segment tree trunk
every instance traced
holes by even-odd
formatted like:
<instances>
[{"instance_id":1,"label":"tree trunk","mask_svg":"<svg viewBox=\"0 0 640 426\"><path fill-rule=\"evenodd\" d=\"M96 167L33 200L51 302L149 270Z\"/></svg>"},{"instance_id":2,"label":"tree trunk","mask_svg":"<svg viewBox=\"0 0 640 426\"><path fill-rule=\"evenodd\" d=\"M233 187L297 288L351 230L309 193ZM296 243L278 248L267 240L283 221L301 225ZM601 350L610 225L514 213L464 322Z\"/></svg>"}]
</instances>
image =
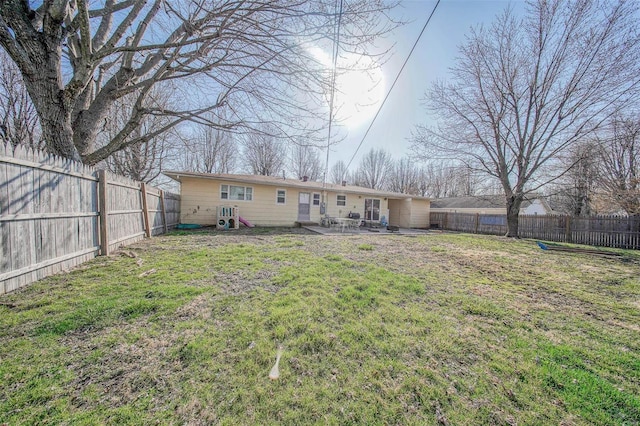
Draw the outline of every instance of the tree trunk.
<instances>
[{"instance_id":1,"label":"tree trunk","mask_svg":"<svg viewBox=\"0 0 640 426\"><path fill-rule=\"evenodd\" d=\"M507 232L505 236L508 237L518 238L519 219L519 215L520 209L523 199L523 195L515 196L517 195L514 195L506 197L507 215Z\"/></svg>"},{"instance_id":2,"label":"tree trunk","mask_svg":"<svg viewBox=\"0 0 640 426\"><path fill-rule=\"evenodd\" d=\"M65 93L61 90L54 90L51 85L37 84L41 82L36 82L31 85L27 84L27 88L35 88L35 90L29 90L33 102L38 112L42 125L42 133L47 149L54 154L77 161L83 161L73 143L73 129L71 123L71 115L66 106L63 98Z\"/></svg>"},{"instance_id":3,"label":"tree trunk","mask_svg":"<svg viewBox=\"0 0 640 426\"><path fill-rule=\"evenodd\" d=\"M73 143L73 128L71 124L71 108L73 97L65 92L61 64L63 53L63 40L66 36L67 26L63 25L69 6L65 1L47 1L38 9L42 19L40 28L34 27L30 21L35 12L30 9L29 2L13 0L1 1L2 27L2 44L15 62L22 74L24 84L40 119L43 138L47 148L53 154L80 161L80 156ZM11 37L7 38L10 29Z\"/></svg>"}]
</instances>

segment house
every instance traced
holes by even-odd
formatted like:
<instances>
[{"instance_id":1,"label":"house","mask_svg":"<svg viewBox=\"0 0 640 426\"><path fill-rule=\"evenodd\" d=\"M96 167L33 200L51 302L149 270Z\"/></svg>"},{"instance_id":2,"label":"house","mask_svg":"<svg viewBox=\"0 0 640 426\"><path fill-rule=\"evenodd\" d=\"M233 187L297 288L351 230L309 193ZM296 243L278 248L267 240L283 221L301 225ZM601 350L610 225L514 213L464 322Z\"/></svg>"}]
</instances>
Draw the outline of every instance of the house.
<instances>
[{"instance_id":1,"label":"house","mask_svg":"<svg viewBox=\"0 0 640 426\"><path fill-rule=\"evenodd\" d=\"M446 212L492 214L506 214L506 201L504 195L488 195L484 196L476 196L454 197L435 199L431 201L430 212ZM525 198L521 205L520 211L519 215L547 215L555 213L544 198L534 195Z\"/></svg>"},{"instance_id":2,"label":"house","mask_svg":"<svg viewBox=\"0 0 640 426\"><path fill-rule=\"evenodd\" d=\"M297 223L320 223L323 216L340 217L358 216L362 220L378 222L384 219L391 225L407 228L429 228L429 198L382 191L350 185L341 185L269 176L230 174L213 174L175 171L165 171L164 174L180 183L181 191L181 223L207 225L216 224L216 209L220 206L234 206L238 208L239 216L257 226L293 226Z\"/></svg>"}]
</instances>

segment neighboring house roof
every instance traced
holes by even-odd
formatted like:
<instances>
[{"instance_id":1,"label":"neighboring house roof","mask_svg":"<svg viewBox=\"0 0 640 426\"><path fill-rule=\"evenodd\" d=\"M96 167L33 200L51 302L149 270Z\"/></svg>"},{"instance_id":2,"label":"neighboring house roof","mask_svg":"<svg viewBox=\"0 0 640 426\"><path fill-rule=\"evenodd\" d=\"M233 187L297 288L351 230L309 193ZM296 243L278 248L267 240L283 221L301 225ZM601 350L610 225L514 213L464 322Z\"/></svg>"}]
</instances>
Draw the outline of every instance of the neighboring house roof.
<instances>
[{"instance_id":1,"label":"neighboring house roof","mask_svg":"<svg viewBox=\"0 0 640 426\"><path fill-rule=\"evenodd\" d=\"M303 189L319 192L325 190L340 193L350 193L400 199L418 199L429 200L429 198L405 194L383 191L351 185L344 186L335 184L310 181L306 181L295 179L286 179L281 177L257 175L229 174L217 174L201 173L178 171L163 171L165 175L181 183L181 177L184 177L217 180L221 180L246 184L254 184L267 185L277 187L287 187Z\"/></svg>"},{"instance_id":2,"label":"neighboring house roof","mask_svg":"<svg viewBox=\"0 0 640 426\"><path fill-rule=\"evenodd\" d=\"M487 209L502 208L506 208L506 200L504 195L486 195L482 196L475 196L455 197L436 199L431 200L431 209L436 209L440 208L447 209L476 209L483 208ZM529 196L522 201L521 210L528 208L537 199L549 213L552 210L545 199L537 196Z\"/></svg>"},{"instance_id":3,"label":"neighboring house roof","mask_svg":"<svg viewBox=\"0 0 640 426\"><path fill-rule=\"evenodd\" d=\"M449 209L453 208L462 209L469 208L467 209L476 208L505 208L506 204L505 197L500 195L488 195L486 196L476 196L454 197L435 199L431 200L431 208L445 208Z\"/></svg>"}]
</instances>

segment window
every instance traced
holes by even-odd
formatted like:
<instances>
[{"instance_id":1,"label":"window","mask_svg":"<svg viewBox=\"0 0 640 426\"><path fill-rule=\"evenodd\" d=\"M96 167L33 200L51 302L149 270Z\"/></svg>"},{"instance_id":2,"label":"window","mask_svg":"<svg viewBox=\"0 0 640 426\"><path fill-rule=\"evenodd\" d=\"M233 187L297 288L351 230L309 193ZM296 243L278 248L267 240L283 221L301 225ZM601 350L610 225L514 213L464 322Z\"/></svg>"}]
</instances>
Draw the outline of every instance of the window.
<instances>
[{"instance_id":1,"label":"window","mask_svg":"<svg viewBox=\"0 0 640 426\"><path fill-rule=\"evenodd\" d=\"M337 206L346 206L346 195L337 195Z\"/></svg>"},{"instance_id":2,"label":"window","mask_svg":"<svg viewBox=\"0 0 640 426\"><path fill-rule=\"evenodd\" d=\"M286 202L286 190L280 189L279 188L276 192L276 203L279 204L285 204Z\"/></svg>"},{"instance_id":3,"label":"window","mask_svg":"<svg viewBox=\"0 0 640 426\"><path fill-rule=\"evenodd\" d=\"M380 203L381 205L380 199L370 199L368 197L365 201L365 220L380 221Z\"/></svg>"},{"instance_id":4,"label":"window","mask_svg":"<svg viewBox=\"0 0 640 426\"><path fill-rule=\"evenodd\" d=\"M320 204L320 194L318 193L314 193L313 196L313 205L315 206L319 206Z\"/></svg>"},{"instance_id":5,"label":"window","mask_svg":"<svg viewBox=\"0 0 640 426\"><path fill-rule=\"evenodd\" d=\"M252 201L252 187L248 187L231 185L221 185L221 189L220 198L225 200L246 201Z\"/></svg>"}]
</instances>

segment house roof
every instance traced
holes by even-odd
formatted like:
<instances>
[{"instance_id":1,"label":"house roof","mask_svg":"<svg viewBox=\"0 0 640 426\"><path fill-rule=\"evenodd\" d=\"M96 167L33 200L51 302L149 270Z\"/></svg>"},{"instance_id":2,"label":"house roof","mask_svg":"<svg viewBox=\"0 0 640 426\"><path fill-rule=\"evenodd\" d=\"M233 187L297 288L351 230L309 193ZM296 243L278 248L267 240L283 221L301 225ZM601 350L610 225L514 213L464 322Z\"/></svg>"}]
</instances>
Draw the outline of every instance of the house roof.
<instances>
[{"instance_id":1,"label":"house roof","mask_svg":"<svg viewBox=\"0 0 640 426\"><path fill-rule=\"evenodd\" d=\"M256 175L230 174L218 174L200 173L181 171L163 171L165 175L181 183L183 177L202 179L221 180L246 184L254 184L267 185L277 187L286 187L304 189L320 192L324 190L339 193L349 193L382 197L400 199L418 199L429 200L429 198L406 194L383 191L358 186L350 185L345 186L329 183L323 184L322 182L310 181L304 181L296 179L286 179L281 177Z\"/></svg>"},{"instance_id":2,"label":"house roof","mask_svg":"<svg viewBox=\"0 0 640 426\"><path fill-rule=\"evenodd\" d=\"M476 196L454 197L435 199L431 201L431 209L444 208L450 209L455 208L459 209L470 208L506 208L506 200L504 195L485 195L481 196ZM536 196L531 196L524 199L521 205L521 209L525 209L531 205L533 201L537 199L541 201L545 207L549 207L545 200Z\"/></svg>"},{"instance_id":3,"label":"house roof","mask_svg":"<svg viewBox=\"0 0 640 426\"><path fill-rule=\"evenodd\" d=\"M433 199L431 203L431 208L504 208L506 202L504 196L498 195L488 195L484 196L476 196L454 197L443 198L437 199Z\"/></svg>"}]
</instances>

